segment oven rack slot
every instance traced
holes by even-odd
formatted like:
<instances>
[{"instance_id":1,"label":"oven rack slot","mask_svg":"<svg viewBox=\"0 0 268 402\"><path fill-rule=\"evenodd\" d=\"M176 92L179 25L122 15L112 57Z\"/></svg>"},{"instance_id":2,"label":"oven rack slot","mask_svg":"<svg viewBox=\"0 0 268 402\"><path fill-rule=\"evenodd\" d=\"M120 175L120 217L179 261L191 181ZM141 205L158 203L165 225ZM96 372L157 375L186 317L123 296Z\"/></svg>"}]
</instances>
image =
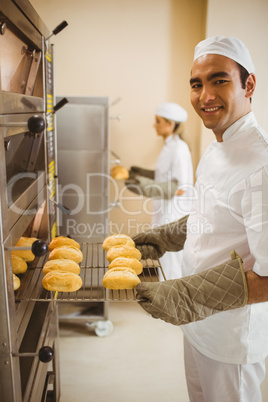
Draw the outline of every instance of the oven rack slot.
<instances>
[{"instance_id":1,"label":"oven rack slot","mask_svg":"<svg viewBox=\"0 0 268 402\"><path fill-rule=\"evenodd\" d=\"M60 302L85 302L136 301L136 293L135 289L112 290L104 288L102 281L103 276L108 269L109 263L106 258L106 253L102 247L102 243L82 243L81 248L84 258L80 265L81 269L80 275L82 279L83 283L82 287L76 292L60 292L56 293L47 291L41 286L34 286L30 287L22 284L21 288L17 291L16 298L17 302L25 300L30 301L45 301L49 302L54 300ZM143 267L143 271L139 276L141 282L157 282L159 279L159 268L164 278L165 278L161 265L158 259L149 258L141 260ZM27 277L27 284L33 280L37 283L41 284L43 276L42 266L37 266L28 270ZM142 252L142 248L148 246L138 247ZM44 258L43 264L47 261Z\"/></svg>"}]
</instances>

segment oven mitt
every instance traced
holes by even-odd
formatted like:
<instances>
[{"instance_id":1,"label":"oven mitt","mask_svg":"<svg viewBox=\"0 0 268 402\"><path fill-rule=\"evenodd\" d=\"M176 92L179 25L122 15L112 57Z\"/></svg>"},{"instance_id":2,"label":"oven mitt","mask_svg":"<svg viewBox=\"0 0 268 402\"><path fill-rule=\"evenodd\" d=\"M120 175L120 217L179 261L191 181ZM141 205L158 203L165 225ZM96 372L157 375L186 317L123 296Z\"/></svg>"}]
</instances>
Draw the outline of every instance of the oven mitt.
<instances>
[{"instance_id":1,"label":"oven mitt","mask_svg":"<svg viewBox=\"0 0 268 402\"><path fill-rule=\"evenodd\" d=\"M159 318L174 325L183 325L192 322L202 320L214 314L225 311L242 307L247 303L248 295L247 284L241 258L235 251L231 251L231 260L216 267L197 274L180 279L170 280L163 282L148 283L144 282L137 285L137 298L141 307L155 318Z\"/></svg>"},{"instance_id":2,"label":"oven mitt","mask_svg":"<svg viewBox=\"0 0 268 402\"><path fill-rule=\"evenodd\" d=\"M136 176L125 181L126 187L131 191L139 195L142 195L146 197L151 198L170 199L175 196L176 191L178 186L177 180L175 180L164 182L159 182L149 178L137 175Z\"/></svg>"},{"instance_id":3,"label":"oven mitt","mask_svg":"<svg viewBox=\"0 0 268 402\"><path fill-rule=\"evenodd\" d=\"M135 178L136 174L137 175L145 177L152 179L154 179L155 175L155 171L153 170L146 169L139 167L135 166L131 166L131 167L129 171L129 177L131 178Z\"/></svg>"},{"instance_id":4,"label":"oven mitt","mask_svg":"<svg viewBox=\"0 0 268 402\"><path fill-rule=\"evenodd\" d=\"M186 238L187 230L187 224L188 214L180 219L174 222L165 225L159 226L144 232L138 234L133 237L136 246L142 246L147 245L147 247L142 247L142 255L144 259L149 258L159 258L167 251L179 251L183 249Z\"/></svg>"}]
</instances>

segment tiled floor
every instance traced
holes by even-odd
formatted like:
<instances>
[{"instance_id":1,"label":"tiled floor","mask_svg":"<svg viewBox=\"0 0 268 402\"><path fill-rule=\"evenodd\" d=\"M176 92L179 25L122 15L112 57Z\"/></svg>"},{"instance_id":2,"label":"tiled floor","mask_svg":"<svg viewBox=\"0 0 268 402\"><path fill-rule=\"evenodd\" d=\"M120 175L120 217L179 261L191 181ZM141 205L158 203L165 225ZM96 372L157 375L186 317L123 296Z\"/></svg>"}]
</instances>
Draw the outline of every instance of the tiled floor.
<instances>
[{"instance_id":1,"label":"tiled floor","mask_svg":"<svg viewBox=\"0 0 268 402\"><path fill-rule=\"evenodd\" d=\"M189 402L184 375L182 336L180 328L167 324L160 320L151 319L135 302L112 302L109 307L109 320L113 322L114 330L110 335L105 337L98 337L93 329L88 329L80 325L69 325L65 324L60 326L60 346L61 402ZM268 377L263 384L263 402L268 401Z\"/></svg>"}]
</instances>

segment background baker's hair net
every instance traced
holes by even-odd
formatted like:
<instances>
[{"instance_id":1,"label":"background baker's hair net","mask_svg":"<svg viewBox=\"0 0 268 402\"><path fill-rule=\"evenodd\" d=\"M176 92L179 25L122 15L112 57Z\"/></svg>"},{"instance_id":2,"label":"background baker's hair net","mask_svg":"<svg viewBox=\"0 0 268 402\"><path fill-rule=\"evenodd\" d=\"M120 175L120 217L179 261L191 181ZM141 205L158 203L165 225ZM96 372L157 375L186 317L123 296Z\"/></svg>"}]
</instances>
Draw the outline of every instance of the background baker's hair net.
<instances>
[{"instance_id":1,"label":"background baker's hair net","mask_svg":"<svg viewBox=\"0 0 268 402\"><path fill-rule=\"evenodd\" d=\"M156 115L176 122L184 122L188 119L188 115L185 109L184 109L179 105L175 103L169 102L165 102L167 103L163 103L159 104L156 110Z\"/></svg>"}]
</instances>

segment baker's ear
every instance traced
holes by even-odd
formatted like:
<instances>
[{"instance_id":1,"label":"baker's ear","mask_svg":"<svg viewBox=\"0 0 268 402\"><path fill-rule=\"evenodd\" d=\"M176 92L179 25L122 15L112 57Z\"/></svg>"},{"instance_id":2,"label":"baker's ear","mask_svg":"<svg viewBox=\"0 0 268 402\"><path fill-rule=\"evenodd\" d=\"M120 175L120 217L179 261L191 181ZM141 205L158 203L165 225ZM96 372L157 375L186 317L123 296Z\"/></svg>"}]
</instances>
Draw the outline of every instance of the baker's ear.
<instances>
[{"instance_id":1,"label":"baker's ear","mask_svg":"<svg viewBox=\"0 0 268 402\"><path fill-rule=\"evenodd\" d=\"M248 79L247 77L245 92L246 90L246 96L247 98L251 98L254 92L256 85L256 78L254 74L252 72L250 75L249 73Z\"/></svg>"}]
</instances>

